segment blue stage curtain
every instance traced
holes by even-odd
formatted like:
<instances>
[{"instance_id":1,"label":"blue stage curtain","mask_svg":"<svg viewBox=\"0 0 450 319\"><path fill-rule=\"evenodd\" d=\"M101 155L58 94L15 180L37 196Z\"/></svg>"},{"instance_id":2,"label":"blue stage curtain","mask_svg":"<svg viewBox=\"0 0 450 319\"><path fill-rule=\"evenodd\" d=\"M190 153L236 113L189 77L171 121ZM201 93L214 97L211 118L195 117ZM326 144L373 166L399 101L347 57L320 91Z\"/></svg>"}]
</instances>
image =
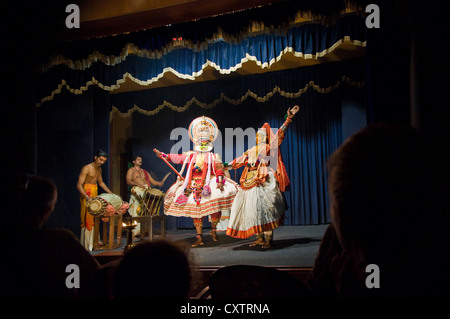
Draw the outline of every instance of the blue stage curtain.
<instances>
[{"instance_id":1,"label":"blue stage curtain","mask_svg":"<svg viewBox=\"0 0 450 319\"><path fill-rule=\"evenodd\" d=\"M330 223L327 189L326 160L342 142L342 125L341 102L348 89L363 91L363 86L351 86L346 80L326 93L310 88L297 97L284 96L276 93L265 101L258 101L251 97L243 100L238 104L229 103L227 99L223 99L210 108L205 108L194 103L179 113L167 107L151 116L145 114L145 110L151 110L165 99L169 99L171 103L182 105L194 97L206 103L216 100L223 92L233 98L239 99L241 95L250 89L262 95L275 85L281 87L288 92L295 92L311 79L320 87L327 87L337 83L344 75L357 80L364 80L364 58L348 61L328 64L256 76L252 75L229 81L214 81L192 85L119 94L110 96L111 105L119 109L124 113L135 105L140 105L142 112L133 112L133 152L145 156L147 165L160 177L171 170L154 156L153 147L167 153L177 141L169 141L170 132L177 127L187 128L194 118L204 115L214 119L223 135L225 128L259 128L266 122L276 129L282 126L287 109L297 104L301 110L288 129L286 138L280 148L292 186L285 193L287 207L284 225L310 225ZM226 160L241 155L236 149L228 149L222 136L222 158ZM188 218L177 218L176 225L180 228L193 228L192 220ZM171 176L164 187L166 191L175 180L175 176ZM238 182L242 169L236 172L231 171L232 177Z\"/></svg>"},{"instance_id":2,"label":"blue stage curtain","mask_svg":"<svg viewBox=\"0 0 450 319\"><path fill-rule=\"evenodd\" d=\"M158 56L151 56L129 55L122 61L107 64L99 61L77 67L72 67L62 64L52 67L38 76L38 104L50 100L57 94L66 89L73 93L81 94L87 90L89 86L96 85L107 91L114 91L125 77L129 76L135 81L142 85L157 81L166 72L174 72L179 78L194 79L200 74L207 65L214 66L221 74L229 74L241 67L241 64L252 59L265 68L275 62L277 57L290 50L299 56L320 56L326 54L337 44L345 40L361 46L365 45L366 37L366 29L363 18L357 15L349 15L341 18L331 25L326 25L318 23L303 24L289 28L286 32L275 32L245 37L237 42L228 42L221 40L210 43L200 49L185 47L175 48Z\"/></svg>"},{"instance_id":3,"label":"blue stage curtain","mask_svg":"<svg viewBox=\"0 0 450 319\"><path fill-rule=\"evenodd\" d=\"M56 55L74 61L80 61L97 52L107 56L121 56L129 43L133 44L142 50L156 51L163 50L170 51L173 38L181 38L189 43L197 46L210 41L216 38L219 33L229 42L239 42L240 38L246 36L255 24L264 26L264 31L269 30L286 30L294 23L297 15L305 15L312 19L317 21L321 20L331 24L333 20L332 16L349 9L360 8L355 11L362 12L361 1L353 0L322 0L312 3L305 3L298 1L290 1L268 5L262 7L250 9L188 22L129 33L106 37L60 43L55 43L53 49L54 56L46 62L46 68L60 62L52 61Z\"/></svg>"},{"instance_id":4,"label":"blue stage curtain","mask_svg":"<svg viewBox=\"0 0 450 319\"><path fill-rule=\"evenodd\" d=\"M327 158L342 143L342 127L341 102L350 89L351 96L364 95L364 58L260 75L253 75L231 80L214 81L183 86L117 94L108 94L102 90L94 88L79 96L65 92L37 109L38 131L38 169L40 174L54 179L60 191L58 204L48 226L67 227L78 234L79 226L79 211L78 194L75 189L78 172L83 165L92 161L94 151L99 147L109 151L109 117L112 106L129 116L133 116L132 153L143 155L146 168L153 171L160 178L170 171L166 165L154 156L153 147L168 153L176 141L170 141L170 132L177 127L187 128L193 119L202 115L209 116L216 121L222 133L228 128L260 128L266 121L274 128L281 127L287 109L298 103L300 111L288 129L286 138L280 148L291 182L291 187L285 194L287 206L285 225L309 225L329 223L325 162ZM180 113L166 106L152 116L138 111L129 114L125 113L136 104L144 111L152 110L165 99L176 105L183 105L194 97L208 104L226 94L233 99L240 100L238 104L229 103L229 99L223 99L209 109L195 103ZM262 97L276 85L286 92L296 92L312 80L320 88L334 88L325 92L311 88L296 97L277 93L264 100L257 100L251 96L241 101L241 95L251 90ZM222 156L225 161L240 155L244 151L226 145L222 135ZM193 228L190 218L168 218L168 224L180 228ZM105 182L109 179L109 160L103 169ZM176 178L173 173L162 190L167 190ZM231 177L238 181L243 169L231 172ZM352 81L341 81L345 76ZM251 141L245 141L245 150Z\"/></svg>"},{"instance_id":5,"label":"blue stage curtain","mask_svg":"<svg viewBox=\"0 0 450 319\"><path fill-rule=\"evenodd\" d=\"M261 103L268 102L274 95L281 95L289 99L300 97L305 91L314 90L326 94L343 86L348 85L356 87L364 86L365 80L365 58L345 61L329 63L320 65L254 75L242 76L237 78L189 84L180 86L159 88L148 90L117 94L111 94L110 99L113 109L113 113L124 114L131 112L138 111L149 116L158 114L161 110L166 108L178 112L183 112L189 109L193 104L205 109L210 109L224 102L238 106L242 104L247 100L257 100Z\"/></svg>"}]
</instances>

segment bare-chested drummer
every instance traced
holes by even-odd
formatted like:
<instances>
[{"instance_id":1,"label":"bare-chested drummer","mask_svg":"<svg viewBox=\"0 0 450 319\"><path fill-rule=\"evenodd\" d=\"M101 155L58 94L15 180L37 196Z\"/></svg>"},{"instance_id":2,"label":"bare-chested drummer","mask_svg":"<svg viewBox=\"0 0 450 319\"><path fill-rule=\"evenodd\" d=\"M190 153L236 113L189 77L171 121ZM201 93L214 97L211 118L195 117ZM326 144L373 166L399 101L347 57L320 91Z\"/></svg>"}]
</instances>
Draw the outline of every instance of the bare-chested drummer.
<instances>
[{"instance_id":1,"label":"bare-chested drummer","mask_svg":"<svg viewBox=\"0 0 450 319\"><path fill-rule=\"evenodd\" d=\"M94 217L88 211L86 204L86 202L91 200L93 198L98 196L98 185L107 193L112 193L111 191L104 182L102 178L102 171L101 166L108 160L108 154L102 150L98 150L92 163L86 165L82 168L78 178L77 189L80 193L81 219L81 242L86 249L92 250L93 246L93 235Z\"/></svg>"},{"instance_id":2,"label":"bare-chested drummer","mask_svg":"<svg viewBox=\"0 0 450 319\"><path fill-rule=\"evenodd\" d=\"M142 168L143 161L142 157L138 155L133 158L132 162L133 166L128 169L126 177L127 184L131 186L136 186L144 189L149 188L153 185L160 187L163 187L163 182L159 182L154 180L151 176L146 170Z\"/></svg>"},{"instance_id":3,"label":"bare-chested drummer","mask_svg":"<svg viewBox=\"0 0 450 319\"><path fill-rule=\"evenodd\" d=\"M128 169L126 177L127 184L132 187L129 203L130 206L128 212L133 217L139 216L138 212L140 200L136 196L143 198L144 193L146 188L151 188L151 185L162 187L165 182L160 182L153 179L149 173L149 172L142 168L143 161L142 156L138 155L134 156L132 160L133 166ZM133 230L133 234L138 234L140 231L139 225Z\"/></svg>"}]
</instances>

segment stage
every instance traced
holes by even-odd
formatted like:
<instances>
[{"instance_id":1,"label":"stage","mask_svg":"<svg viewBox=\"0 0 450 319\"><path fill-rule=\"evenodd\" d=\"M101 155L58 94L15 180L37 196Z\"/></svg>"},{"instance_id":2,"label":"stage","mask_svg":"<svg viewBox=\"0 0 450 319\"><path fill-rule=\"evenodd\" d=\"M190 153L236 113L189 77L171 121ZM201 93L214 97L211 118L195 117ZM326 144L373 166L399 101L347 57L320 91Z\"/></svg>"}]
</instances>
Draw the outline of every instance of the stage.
<instances>
[{"instance_id":1,"label":"stage","mask_svg":"<svg viewBox=\"0 0 450 319\"><path fill-rule=\"evenodd\" d=\"M313 225L311 226L282 226L274 231L274 246L268 249L264 249L259 246L249 247L249 244L257 238L254 236L247 239L238 239L225 235L224 231L218 231L219 242L213 242L208 228L204 230L204 239L205 245L190 249L193 262L199 267L219 267L237 264L245 264L267 266L300 267L313 267L314 260L327 225ZM166 230L165 239L176 242L183 241L190 244L195 242L195 230L190 229L186 230ZM122 236L122 247L111 250L93 251L91 252L102 264L121 255L126 243L126 236ZM156 229L154 239L159 239L161 238L159 229ZM134 244L140 241L135 239Z\"/></svg>"}]
</instances>

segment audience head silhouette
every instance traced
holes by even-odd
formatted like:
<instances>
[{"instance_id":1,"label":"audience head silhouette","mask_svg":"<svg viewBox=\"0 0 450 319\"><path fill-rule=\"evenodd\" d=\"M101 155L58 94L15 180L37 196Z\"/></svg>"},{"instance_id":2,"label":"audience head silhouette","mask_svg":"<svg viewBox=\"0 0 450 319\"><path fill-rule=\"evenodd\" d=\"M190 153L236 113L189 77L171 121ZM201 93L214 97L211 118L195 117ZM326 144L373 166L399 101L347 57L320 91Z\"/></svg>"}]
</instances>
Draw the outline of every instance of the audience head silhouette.
<instances>
[{"instance_id":1,"label":"audience head silhouette","mask_svg":"<svg viewBox=\"0 0 450 319\"><path fill-rule=\"evenodd\" d=\"M187 252L185 251L183 247L168 241L161 240L157 241L148 241L140 243L126 252L116 269L114 274L113 285L113 296L117 299L184 299L188 298L192 278L191 273L191 267Z\"/></svg>"},{"instance_id":2,"label":"audience head silhouette","mask_svg":"<svg viewBox=\"0 0 450 319\"><path fill-rule=\"evenodd\" d=\"M86 251L72 232L66 229L48 228L43 227L54 210L57 199L57 188L54 182L47 178L39 176L28 178L20 174L17 179L16 186L19 193L17 197L20 204L16 218L23 232L18 236L14 236L11 244L7 246L6 260L1 265L3 273L7 275L3 281L4 291L12 298L51 299L57 299L64 298L68 299L87 298L91 295L91 289L94 277L99 267L98 263L90 253ZM68 288L66 280L69 275L66 271L68 265L77 265L79 269L79 287Z\"/></svg>"},{"instance_id":3,"label":"audience head silhouette","mask_svg":"<svg viewBox=\"0 0 450 319\"><path fill-rule=\"evenodd\" d=\"M426 202L429 185L427 172L430 168L427 162L426 146L418 131L412 128L391 123L377 123L366 127L346 140L340 148L333 153L328 162L329 174L329 190L331 201L331 215L340 241L344 248L348 248L352 241L356 240L365 247L377 237L386 238L380 230L385 229L391 225L396 228L408 221L416 221L423 209ZM396 229L395 233L401 230Z\"/></svg>"},{"instance_id":4,"label":"audience head silhouette","mask_svg":"<svg viewBox=\"0 0 450 319\"><path fill-rule=\"evenodd\" d=\"M21 199L21 211L20 218L23 219L22 224L30 228L41 228L46 222L52 213L54 209L57 199L57 188L55 184L52 180L38 176L29 179L26 185L26 188Z\"/></svg>"},{"instance_id":5,"label":"audience head silhouette","mask_svg":"<svg viewBox=\"0 0 450 319\"><path fill-rule=\"evenodd\" d=\"M432 178L432 165L430 165L430 153L419 131L410 127L391 123L376 123L367 126L349 138L333 153L328 162L329 183L328 184L331 206L332 230L336 235L326 235L328 241L335 236L334 243L323 243L322 251L319 255L325 251L331 252L333 244L337 256L327 258L333 268L335 280L342 281L337 286L341 292L348 288L348 296L364 296L364 294L388 297L408 296L421 290L427 277L423 261L429 244L426 239L432 230L426 222L433 219L430 205ZM365 283L367 276L366 267L371 264L378 265L383 277L383 289L367 289ZM358 286L361 291L351 290ZM316 262L324 257L320 255Z\"/></svg>"}]
</instances>

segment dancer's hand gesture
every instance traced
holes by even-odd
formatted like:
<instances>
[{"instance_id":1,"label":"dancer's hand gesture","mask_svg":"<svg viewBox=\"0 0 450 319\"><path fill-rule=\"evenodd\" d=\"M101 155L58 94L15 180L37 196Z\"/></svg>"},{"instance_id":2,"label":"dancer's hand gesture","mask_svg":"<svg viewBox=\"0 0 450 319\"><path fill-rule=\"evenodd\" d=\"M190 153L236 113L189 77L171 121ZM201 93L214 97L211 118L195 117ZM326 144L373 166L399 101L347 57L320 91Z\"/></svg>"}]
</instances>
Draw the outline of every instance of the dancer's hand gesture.
<instances>
[{"instance_id":1,"label":"dancer's hand gesture","mask_svg":"<svg viewBox=\"0 0 450 319\"><path fill-rule=\"evenodd\" d=\"M290 107L287 111L287 114L289 118L293 118L295 114L299 111L299 107L300 106L296 105L291 109Z\"/></svg>"}]
</instances>

